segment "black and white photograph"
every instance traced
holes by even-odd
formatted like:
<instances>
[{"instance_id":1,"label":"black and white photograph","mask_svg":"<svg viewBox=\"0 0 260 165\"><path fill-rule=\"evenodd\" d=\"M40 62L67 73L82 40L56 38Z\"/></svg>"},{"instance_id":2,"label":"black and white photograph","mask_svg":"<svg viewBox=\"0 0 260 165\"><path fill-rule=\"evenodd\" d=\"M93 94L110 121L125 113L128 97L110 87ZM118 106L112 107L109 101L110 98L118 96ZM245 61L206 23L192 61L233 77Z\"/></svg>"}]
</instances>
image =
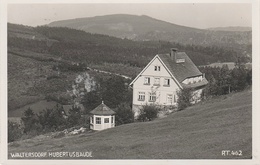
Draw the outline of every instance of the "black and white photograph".
<instances>
[{"instance_id":1,"label":"black and white photograph","mask_svg":"<svg viewBox=\"0 0 260 165\"><path fill-rule=\"evenodd\" d=\"M260 163L253 148L258 146L255 119L254 114L259 116L256 94L259 88L255 83L259 69L258 53L259 36L255 38L254 34L259 35L259 29L254 29L255 24L259 28L259 21L254 21L255 4L259 5L258 1L246 1L238 2L201 2L197 1L171 2L152 2L134 3L130 2L102 3L85 2L79 3L55 3L51 2L35 3L6 3L6 10L6 30L5 35L6 47L6 109L2 109L6 115L1 115L6 131L1 131L2 144L7 149L4 160L28 160L32 161L57 160L129 160L202 160L242 161L246 164Z\"/></svg>"}]
</instances>

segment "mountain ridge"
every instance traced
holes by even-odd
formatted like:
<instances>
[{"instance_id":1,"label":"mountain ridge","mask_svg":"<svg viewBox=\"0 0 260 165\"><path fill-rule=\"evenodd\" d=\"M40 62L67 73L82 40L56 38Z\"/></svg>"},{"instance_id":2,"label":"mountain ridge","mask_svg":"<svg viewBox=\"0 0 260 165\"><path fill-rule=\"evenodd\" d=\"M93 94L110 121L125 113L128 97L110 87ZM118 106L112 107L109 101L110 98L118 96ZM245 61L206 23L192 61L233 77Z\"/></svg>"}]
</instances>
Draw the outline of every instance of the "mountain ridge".
<instances>
[{"instance_id":1,"label":"mountain ridge","mask_svg":"<svg viewBox=\"0 0 260 165\"><path fill-rule=\"evenodd\" d=\"M46 26L55 27L66 27L85 31L86 32L107 35L119 38L125 38L133 40L142 41L161 41L176 42L184 44L191 44L205 46L214 46L235 47L235 49L239 49L242 46L247 45L252 43L252 31L218 31L205 29L201 29L179 25L171 23L157 19L144 15L138 16L134 15L122 14L116 14L112 15L89 17L56 21L49 24Z\"/></svg>"},{"instance_id":2,"label":"mountain ridge","mask_svg":"<svg viewBox=\"0 0 260 165\"><path fill-rule=\"evenodd\" d=\"M144 40L137 37L142 36L146 33L152 31L159 32L157 31L167 32L173 29L183 32L188 31L196 31L200 32L201 30L199 29L187 27L163 21L144 15L138 16L134 15L122 14L115 14L111 15L101 16L89 17L79 18L59 21L48 24L48 26L54 26L67 27L85 31L86 32L101 34L112 36L120 38L125 38L137 40Z\"/></svg>"}]
</instances>

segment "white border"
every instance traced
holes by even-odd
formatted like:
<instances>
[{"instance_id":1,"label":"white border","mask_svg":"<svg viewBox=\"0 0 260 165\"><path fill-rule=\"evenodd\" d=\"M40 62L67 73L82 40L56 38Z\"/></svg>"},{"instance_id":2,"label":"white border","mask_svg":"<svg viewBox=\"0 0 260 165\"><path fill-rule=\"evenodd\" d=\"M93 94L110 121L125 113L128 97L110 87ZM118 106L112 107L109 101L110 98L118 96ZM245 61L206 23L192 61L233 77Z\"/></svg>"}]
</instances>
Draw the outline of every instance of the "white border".
<instances>
[{"instance_id":1,"label":"white border","mask_svg":"<svg viewBox=\"0 0 260 165\"><path fill-rule=\"evenodd\" d=\"M115 165L128 164L174 164L199 164L203 165L216 164L228 164L245 165L249 164L260 165L260 153L260 145L259 141L260 137L260 131L259 122L260 118L259 113L260 115L259 98L259 88L260 82L259 80L260 72L259 32L259 0L189 0L128 0L84 0L15 0L0 0L0 15L1 13L0 22L0 34L1 38L0 43L0 59L1 63L0 68L0 73L1 77L0 82L0 103L1 107L0 114L1 117L0 122L0 126L1 130L0 135L0 149L1 147L0 154L1 159L0 164L47 164L69 164L73 163L82 164L102 164L107 163ZM164 160L126 160L128 159L120 160L8 160L7 157L7 4L54 4L61 3L65 4L74 3L252 3L252 27L253 62L252 64L253 68L253 110L252 114L253 126L253 141L252 145L253 159L251 160L218 160L196 159L198 160L190 159L174 160L170 159Z\"/></svg>"}]
</instances>

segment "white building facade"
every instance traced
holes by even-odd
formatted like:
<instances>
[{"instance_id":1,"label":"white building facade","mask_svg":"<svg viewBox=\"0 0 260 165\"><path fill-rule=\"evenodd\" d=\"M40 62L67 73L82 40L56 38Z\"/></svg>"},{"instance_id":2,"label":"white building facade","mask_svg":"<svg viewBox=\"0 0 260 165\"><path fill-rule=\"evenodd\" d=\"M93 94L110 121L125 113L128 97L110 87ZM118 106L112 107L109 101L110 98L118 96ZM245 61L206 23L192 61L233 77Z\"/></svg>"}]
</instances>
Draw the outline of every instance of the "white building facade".
<instances>
[{"instance_id":1,"label":"white building facade","mask_svg":"<svg viewBox=\"0 0 260 165\"><path fill-rule=\"evenodd\" d=\"M185 88L192 88L194 95L193 103L200 101L202 91L203 87L207 84L207 81L203 75L189 58L184 52L178 52L177 49L171 49L171 54L159 54L154 57L148 64L130 84L133 89L133 111L135 112L135 116L137 116L142 105L153 104L163 106L177 106L177 92Z\"/></svg>"},{"instance_id":2,"label":"white building facade","mask_svg":"<svg viewBox=\"0 0 260 165\"><path fill-rule=\"evenodd\" d=\"M102 130L115 127L115 112L108 107L102 102L103 103L90 112L91 116L90 117L90 129L99 131Z\"/></svg>"}]
</instances>

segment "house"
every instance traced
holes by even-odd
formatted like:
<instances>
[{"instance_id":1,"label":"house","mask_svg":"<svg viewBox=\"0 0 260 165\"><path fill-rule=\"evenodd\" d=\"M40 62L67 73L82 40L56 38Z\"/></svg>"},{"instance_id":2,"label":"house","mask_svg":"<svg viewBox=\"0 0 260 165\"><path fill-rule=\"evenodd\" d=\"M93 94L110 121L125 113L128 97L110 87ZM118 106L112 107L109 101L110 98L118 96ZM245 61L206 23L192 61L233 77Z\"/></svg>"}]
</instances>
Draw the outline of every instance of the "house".
<instances>
[{"instance_id":1,"label":"house","mask_svg":"<svg viewBox=\"0 0 260 165\"><path fill-rule=\"evenodd\" d=\"M136 117L139 113L140 107L146 104L154 104L164 106L177 106L177 92L183 89L187 88L191 88L193 92L193 96L192 103L198 102L201 98L202 90L207 84L208 82L203 74L199 70L191 60L185 52L178 52L177 48L172 48L170 54L157 54L129 85L133 88L133 105L132 107Z\"/></svg>"},{"instance_id":2,"label":"house","mask_svg":"<svg viewBox=\"0 0 260 165\"><path fill-rule=\"evenodd\" d=\"M90 119L90 129L95 130L102 130L110 128L115 127L115 112L109 108L109 107L105 105L103 101L102 102L102 103L89 113L91 114Z\"/></svg>"}]
</instances>

